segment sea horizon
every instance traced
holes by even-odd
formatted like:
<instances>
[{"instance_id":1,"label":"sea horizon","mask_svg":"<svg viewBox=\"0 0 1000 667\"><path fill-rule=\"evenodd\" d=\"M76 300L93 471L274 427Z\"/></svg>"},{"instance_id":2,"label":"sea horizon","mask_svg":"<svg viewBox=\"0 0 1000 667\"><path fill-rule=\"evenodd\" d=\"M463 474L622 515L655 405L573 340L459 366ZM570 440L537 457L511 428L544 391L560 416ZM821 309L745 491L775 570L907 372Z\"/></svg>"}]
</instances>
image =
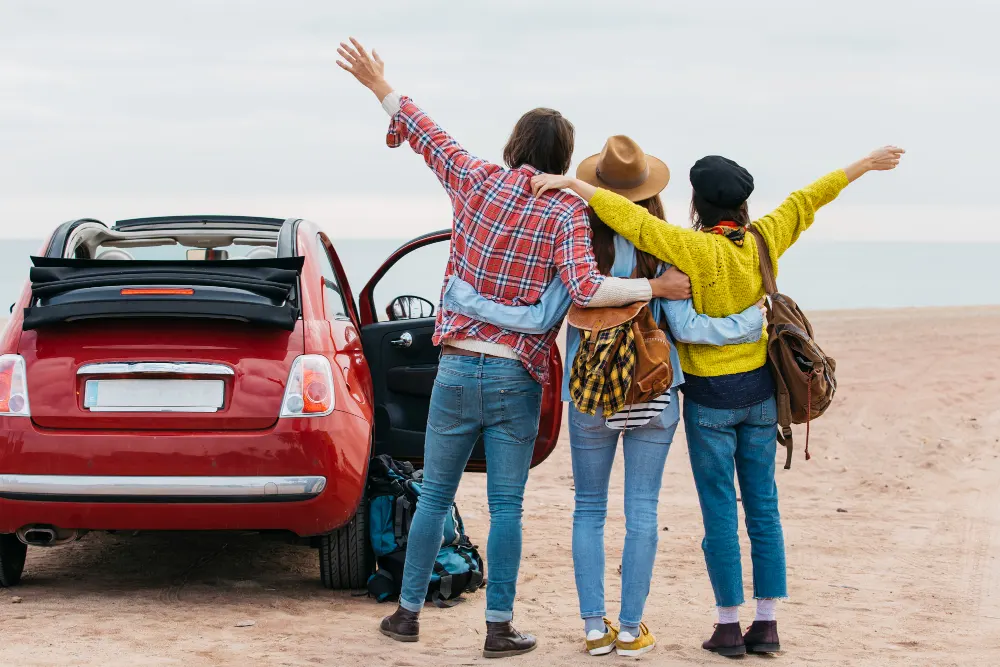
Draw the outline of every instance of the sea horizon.
<instances>
[{"instance_id":1,"label":"sea horizon","mask_svg":"<svg viewBox=\"0 0 1000 667\"><path fill-rule=\"evenodd\" d=\"M885 308L979 306L1000 305L1000 264L994 260L1000 251L1000 243L845 241L802 239L781 258L778 280L779 290L795 299L802 308L812 310L843 310ZM381 308L395 296L412 293L437 303L445 269L446 244L440 243L425 248L404 259L391 270L376 289L375 302ZM388 256L407 239L349 239L333 240L355 297ZM0 306L9 306L17 300L29 274L31 256L39 251L45 242L40 239L0 239Z\"/></svg>"}]
</instances>

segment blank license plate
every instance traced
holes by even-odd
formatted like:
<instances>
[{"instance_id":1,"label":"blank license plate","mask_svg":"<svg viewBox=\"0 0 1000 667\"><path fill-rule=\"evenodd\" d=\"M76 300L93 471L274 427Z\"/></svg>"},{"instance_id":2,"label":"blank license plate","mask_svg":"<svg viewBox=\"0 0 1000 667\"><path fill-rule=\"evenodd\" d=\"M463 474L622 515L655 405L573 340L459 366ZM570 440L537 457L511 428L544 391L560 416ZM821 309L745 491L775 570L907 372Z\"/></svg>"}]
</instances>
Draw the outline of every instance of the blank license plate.
<instances>
[{"instance_id":1,"label":"blank license plate","mask_svg":"<svg viewBox=\"0 0 1000 667\"><path fill-rule=\"evenodd\" d=\"M84 407L92 411L117 412L215 412L222 408L224 403L224 380L150 379L108 379L104 380L87 380L85 387Z\"/></svg>"}]
</instances>

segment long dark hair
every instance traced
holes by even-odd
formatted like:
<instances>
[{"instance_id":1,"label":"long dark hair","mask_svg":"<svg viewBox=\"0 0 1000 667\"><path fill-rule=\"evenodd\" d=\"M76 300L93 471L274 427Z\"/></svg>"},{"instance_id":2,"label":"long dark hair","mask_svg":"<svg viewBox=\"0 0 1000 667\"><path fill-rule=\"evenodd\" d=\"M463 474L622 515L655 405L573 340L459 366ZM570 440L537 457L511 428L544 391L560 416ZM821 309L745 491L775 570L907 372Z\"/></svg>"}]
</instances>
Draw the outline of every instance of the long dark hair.
<instances>
[{"instance_id":1,"label":"long dark hair","mask_svg":"<svg viewBox=\"0 0 1000 667\"><path fill-rule=\"evenodd\" d=\"M592 244L599 271L605 275L610 275L615 260L614 233L597 215L593 208L588 208L588 215L592 233ZM636 272L634 277L651 279L656 277L662 261L653 256L636 248ZM661 219L665 219L663 204L658 194L652 197L635 203L646 208L653 215Z\"/></svg>"},{"instance_id":2,"label":"long dark hair","mask_svg":"<svg viewBox=\"0 0 1000 667\"><path fill-rule=\"evenodd\" d=\"M699 231L714 227L724 221L731 221L745 228L749 226L750 221L747 203L744 201L739 208L733 209L723 208L710 203L696 193L692 197L690 209L690 216L693 228Z\"/></svg>"}]
</instances>

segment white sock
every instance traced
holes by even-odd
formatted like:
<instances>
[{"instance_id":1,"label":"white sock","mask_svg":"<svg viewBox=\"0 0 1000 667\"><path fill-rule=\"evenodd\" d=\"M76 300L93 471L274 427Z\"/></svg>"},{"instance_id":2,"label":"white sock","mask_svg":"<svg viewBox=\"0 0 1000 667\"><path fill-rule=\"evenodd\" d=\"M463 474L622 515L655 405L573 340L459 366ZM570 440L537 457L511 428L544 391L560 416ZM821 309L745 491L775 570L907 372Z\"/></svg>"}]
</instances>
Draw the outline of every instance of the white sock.
<instances>
[{"instance_id":1,"label":"white sock","mask_svg":"<svg viewBox=\"0 0 1000 667\"><path fill-rule=\"evenodd\" d=\"M776 621L776 613L777 599L771 598L762 598L757 600L757 606L756 610L755 621Z\"/></svg>"},{"instance_id":2,"label":"white sock","mask_svg":"<svg viewBox=\"0 0 1000 667\"><path fill-rule=\"evenodd\" d=\"M717 607L718 613L718 620L719 624L724 624L739 623L739 606L723 607Z\"/></svg>"}]
</instances>

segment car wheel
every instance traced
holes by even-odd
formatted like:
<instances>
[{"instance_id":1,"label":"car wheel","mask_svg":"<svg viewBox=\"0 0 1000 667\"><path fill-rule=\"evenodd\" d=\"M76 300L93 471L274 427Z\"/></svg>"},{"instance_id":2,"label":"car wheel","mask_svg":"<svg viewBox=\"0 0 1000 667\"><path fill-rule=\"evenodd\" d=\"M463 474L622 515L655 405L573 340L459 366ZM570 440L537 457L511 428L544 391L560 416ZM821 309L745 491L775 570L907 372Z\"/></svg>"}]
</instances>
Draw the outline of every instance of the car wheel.
<instances>
[{"instance_id":1,"label":"car wheel","mask_svg":"<svg viewBox=\"0 0 1000 667\"><path fill-rule=\"evenodd\" d=\"M25 563L27 546L23 543L13 534L0 534L0 587L8 587L16 585L20 582Z\"/></svg>"},{"instance_id":2,"label":"car wheel","mask_svg":"<svg viewBox=\"0 0 1000 667\"><path fill-rule=\"evenodd\" d=\"M348 524L330 534L319 536L319 547L320 571L323 585L329 589L339 590L362 589L366 587L368 578L372 571L372 559L367 530L367 499L363 498L354 516Z\"/></svg>"}]
</instances>

